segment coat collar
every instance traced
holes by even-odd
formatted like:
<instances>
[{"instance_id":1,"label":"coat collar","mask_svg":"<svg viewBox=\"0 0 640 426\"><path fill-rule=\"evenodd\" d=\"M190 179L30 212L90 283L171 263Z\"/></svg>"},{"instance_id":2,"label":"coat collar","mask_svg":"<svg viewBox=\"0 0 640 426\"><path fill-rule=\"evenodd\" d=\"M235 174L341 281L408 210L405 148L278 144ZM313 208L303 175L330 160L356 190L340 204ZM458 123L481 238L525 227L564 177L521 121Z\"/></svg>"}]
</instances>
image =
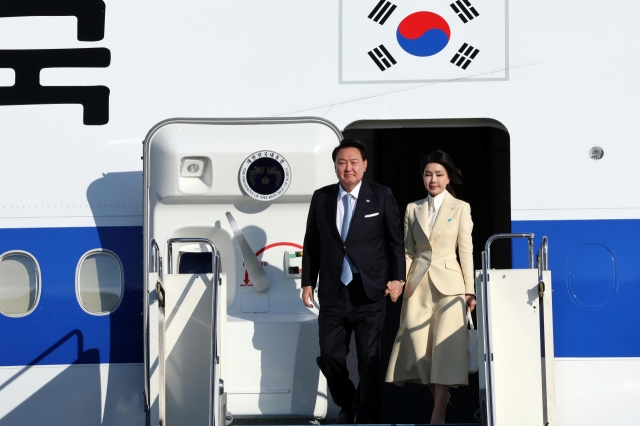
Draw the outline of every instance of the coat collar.
<instances>
[{"instance_id":1,"label":"coat collar","mask_svg":"<svg viewBox=\"0 0 640 426\"><path fill-rule=\"evenodd\" d=\"M429 238L431 241L442 229L442 228L447 222L450 217L450 212L455 209L456 202L454 197L449 192L445 190L445 196L438 212L438 214ZM428 228L429 220L429 208L428 197L420 201L420 204L416 210L416 217L425 234Z\"/></svg>"},{"instance_id":2,"label":"coat collar","mask_svg":"<svg viewBox=\"0 0 640 426\"><path fill-rule=\"evenodd\" d=\"M373 192L370 186L367 182L363 180L360 190L357 203L356 208L353 214L347 239L354 234L358 227L364 220L365 210L367 210L366 201L372 198Z\"/></svg>"},{"instance_id":3,"label":"coat collar","mask_svg":"<svg viewBox=\"0 0 640 426\"><path fill-rule=\"evenodd\" d=\"M341 239L336 223L337 207L339 188L339 183L334 186L330 192L329 198L327 202L328 209L327 207L326 212L327 216L326 218L333 235L338 239Z\"/></svg>"},{"instance_id":4,"label":"coat collar","mask_svg":"<svg viewBox=\"0 0 640 426\"><path fill-rule=\"evenodd\" d=\"M425 233L425 235L428 228L429 223L428 218L429 213L428 212L429 207L428 202L428 197L417 202L418 206L417 206L415 215L420 226Z\"/></svg>"},{"instance_id":5,"label":"coat collar","mask_svg":"<svg viewBox=\"0 0 640 426\"><path fill-rule=\"evenodd\" d=\"M449 193L445 190L446 193L444 199L440 208L429 239L433 240L439 233L445 225L451 216L451 212L455 209L456 203L455 198Z\"/></svg>"},{"instance_id":6,"label":"coat collar","mask_svg":"<svg viewBox=\"0 0 640 426\"><path fill-rule=\"evenodd\" d=\"M358 196L358 201L351 221L349 233L347 239L354 234L360 223L362 223L367 210L370 206L366 205L367 201L368 200L373 198L373 192L368 182L363 180ZM328 208L326 209L327 219L333 235L339 240L342 241L342 239L336 225L337 206L339 190L339 183L337 183L330 193L330 197L328 201Z\"/></svg>"}]
</instances>

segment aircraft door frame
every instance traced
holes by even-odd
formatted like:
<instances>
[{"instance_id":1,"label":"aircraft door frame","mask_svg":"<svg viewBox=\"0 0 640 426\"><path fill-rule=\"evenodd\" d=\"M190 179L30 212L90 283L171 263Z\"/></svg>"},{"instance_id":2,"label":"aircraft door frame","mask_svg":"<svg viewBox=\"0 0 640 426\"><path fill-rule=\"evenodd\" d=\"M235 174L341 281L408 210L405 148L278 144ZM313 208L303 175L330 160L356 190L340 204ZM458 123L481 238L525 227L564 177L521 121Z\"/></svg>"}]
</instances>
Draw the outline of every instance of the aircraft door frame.
<instances>
[{"instance_id":1,"label":"aircraft door frame","mask_svg":"<svg viewBox=\"0 0 640 426\"><path fill-rule=\"evenodd\" d=\"M202 119L178 118L165 120L154 126L148 133L143 143L143 176L144 186L143 202L144 280L144 316L143 327L145 352L144 357L144 369L145 405L149 412L152 425L168 422L163 412L164 404L154 404L156 399L165 397L162 386L152 381L163 380L165 371L157 365L155 367L161 375L154 377L154 362L162 360L164 356L161 352L164 330L154 322L163 322L162 311L159 307L159 301L162 297L162 287L169 276L163 277L163 265L166 273L171 273L176 267L169 251L170 245L166 247L158 246L151 238L156 238L160 241L173 235L164 231L159 238L156 234L154 220L151 216L151 201L161 196L152 185L151 157L152 146L156 137L161 138L159 131L174 125L218 125L248 127L255 125L274 124L278 125L289 124L310 124L331 129L321 134L317 138L324 138L325 148L327 140L342 140L342 133L334 124L320 118L312 117L294 117L296 118ZM226 411L222 409L220 413L210 412L210 424L229 422ZM224 404L224 391L221 391L215 378L211 383L210 390L212 400L215 394L220 393L220 401ZM217 325L213 323L212 332L212 353L216 349L215 332ZM219 269L214 274L214 282L220 284ZM297 203L308 195L294 194ZM184 196L178 185L177 192L168 196ZM215 404L210 404L211 410L217 411L217 399ZM305 181L310 182L320 178L313 176ZM216 287L216 300L220 298L220 291ZM217 378L225 373L218 368ZM149 334L155 327L155 334L152 339ZM298 182L304 182L304 176L300 175ZM161 341L158 348L158 342L149 341L154 338ZM154 286L156 282L161 283L157 290ZM325 175L317 174L322 178L326 179ZM219 363L224 368L225 361ZM219 321L221 328L224 321ZM209 196L220 196L213 193ZM214 252L218 250L212 245ZM221 354L227 349L223 348ZM161 253L161 248L166 251ZM163 261L161 254L165 257Z\"/></svg>"}]
</instances>

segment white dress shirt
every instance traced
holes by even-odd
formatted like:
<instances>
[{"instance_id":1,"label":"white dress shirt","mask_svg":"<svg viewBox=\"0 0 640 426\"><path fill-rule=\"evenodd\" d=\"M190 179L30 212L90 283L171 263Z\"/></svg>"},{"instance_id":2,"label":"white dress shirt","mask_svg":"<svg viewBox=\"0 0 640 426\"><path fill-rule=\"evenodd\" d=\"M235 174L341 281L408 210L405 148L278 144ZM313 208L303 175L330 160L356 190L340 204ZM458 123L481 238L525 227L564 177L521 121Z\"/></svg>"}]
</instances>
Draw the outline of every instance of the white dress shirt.
<instances>
[{"instance_id":1,"label":"white dress shirt","mask_svg":"<svg viewBox=\"0 0 640 426\"><path fill-rule=\"evenodd\" d=\"M429 228L427 232L427 237L430 237L431 231L434 225L437 218L438 213L441 206L445 197L445 191L442 192L435 197L428 195L429 215Z\"/></svg>"},{"instance_id":2,"label":"white dress shirt","mask_svg":"<svg viewBox=\"0 0 640 426\"><path fill-rule=\"evenodd\" d=\"M352 193L347 193L343 188L341 184L339 184L338 199L336 218L336 225L339 233L342 234L342 227L344 215L344 204L343 197L348 194L352 194L351 200L352 212L355 212L358 197L362 182L361 182L350 192Z\"/></svg>"},{"instance_id":3,"label":"white dress shirt","mask_svg":"<svg viewBox=\"0 0 640 426\"><path fill-rule=\"evenodd\" d=\"M338 184L339 186L337 207L336 218L336 223L337 229L341 236L342 232L342 227L345 210L344 205L343 197L348 194L352 196L350 202L351 200L352 213L355 213L357 202L358 197L362 182L362 180L349 194L343 188L341 184ZM357 268L353 264L352 273L358 273Z\"/></svg>"}]
</instances>

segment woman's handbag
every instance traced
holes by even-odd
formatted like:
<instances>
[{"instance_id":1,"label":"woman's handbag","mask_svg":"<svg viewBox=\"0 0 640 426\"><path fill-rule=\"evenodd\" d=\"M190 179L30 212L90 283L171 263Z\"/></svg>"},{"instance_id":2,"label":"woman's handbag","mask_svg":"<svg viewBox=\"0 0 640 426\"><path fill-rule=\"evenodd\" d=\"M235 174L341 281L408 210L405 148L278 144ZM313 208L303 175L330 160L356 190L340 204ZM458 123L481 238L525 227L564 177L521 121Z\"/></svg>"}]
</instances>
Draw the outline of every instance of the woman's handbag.
<instances>
[{"instance_id":1,"label":"woman's handbag","mask_svg":"<svg viewBox=\"0 0 640 426\"><path fill-rule=\"evenodd\" d=\"M474 324L472 319L470 310L468 308L466 312L467 320L468 324L470 328L466 330L467 332L468 373L477 373L479 369L478 362L478 341L477 330L474 328Z\"/></svg>"}]
</instances>

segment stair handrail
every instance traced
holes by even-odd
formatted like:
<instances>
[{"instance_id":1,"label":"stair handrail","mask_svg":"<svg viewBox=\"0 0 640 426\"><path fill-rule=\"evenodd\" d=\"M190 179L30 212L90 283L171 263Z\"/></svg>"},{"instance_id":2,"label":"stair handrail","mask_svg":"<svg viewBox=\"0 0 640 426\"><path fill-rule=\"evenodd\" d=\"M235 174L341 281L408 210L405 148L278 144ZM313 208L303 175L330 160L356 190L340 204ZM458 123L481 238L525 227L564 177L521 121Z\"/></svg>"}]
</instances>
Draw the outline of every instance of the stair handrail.
<instances>
[{"instance_id":1,"label":"stair handrail","mask_svg":"<svg viewBox=\"0 0 640 426\"><path fill-rule=\"evenodd\" d=\"M160 254L160 250L158 245L154 238L151 241L151 264L149 272L154 273L160 273L161 267Z\"/></svg>"},{"instance_id":2,"label":"stair handrail","mask_svg":"<svg viewBox=\"0 0 640 426\"><path fill-rule=\"evenodd\" d=\"M148 349L149 345L148 338L149 321L148 314L149 295L146 289L143 296L144 300L143 313L143 335L144 355L143 359L144 369L144 387L145 411L150 411L150 387L149 383L150 379L149 374L149 370ZM151 255L150 269L147 273L158 273L159 279L161 272L161 265L159 247L155 239L152 239L150 244L151 246L151 250L150 257Z\"/></svg>"},{"instance_id":3,"label":"stair handrail","mask_svg":"<svg viewBox=\"0 0 640 426\"><path fill-rule=\"evenodd\" d=\"M548 257L548 239L545 235L542 238L541 251L540 249L542 264L542 269L543 271L547 271L549 270Z\"/></svg>"},{"instance_id":4,"label":"stair handrail","mask_svg":"<svg viewBox=\"0 0 640 426\"><path fill-rule=\"evenodd\" d=\"M487 254L487 269L491 269L490 262L490 247L493 242L498 239L508 239L527 238L528 240L529 266L530 270L534 268L534 233L499 233L491 236L487 241L485 245L485 250Z\"/></svg>"}]
</instances>

